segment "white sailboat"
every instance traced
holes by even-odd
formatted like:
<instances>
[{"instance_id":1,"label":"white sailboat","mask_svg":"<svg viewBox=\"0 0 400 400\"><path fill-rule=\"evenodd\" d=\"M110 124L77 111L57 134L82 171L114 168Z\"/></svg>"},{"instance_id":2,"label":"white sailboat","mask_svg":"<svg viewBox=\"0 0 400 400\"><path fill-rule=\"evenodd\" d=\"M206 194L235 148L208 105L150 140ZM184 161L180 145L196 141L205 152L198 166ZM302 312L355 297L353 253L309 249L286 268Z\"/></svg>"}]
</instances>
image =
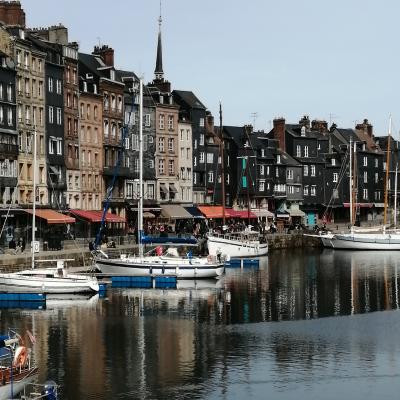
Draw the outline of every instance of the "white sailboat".
<instances>
[{"instance_id":1,"label":"white sailboat","mask_svg":"<svg viewBox=\"0 0 400 400\"><path fill-rule=\"evenodd\" d=\"M268 243L261 243L259 232L251 230L250 224L244 231L233 233L228 233L218 234L214 232L210 232L207 236L207 245L209 254L213 256L221 255L227 257L233 258L256 257L264 256L268 254ZM220 103L220 119L221 161L221 176L222 194L223 224L225 226L225 186L224 161L224 144L222 128L222 109ZM249 161L248 157L244 157L246 162L246 170L248 167ZM248 205L249 217L250 215L250 200L248 195Z\"/></svg>"},{"instance_id":2,"label":"white sailboat","mask_svg":"<svg viewBox=\"0 0 400 400\"><path fill-rule=\"evenodd\" d=\"M35 223L36 205L36 176L37 172L36 161L37 156L36 135L36 129L34 132L34 143L33 148L34 154L33 167L34 171L33 176L33 201L32 224L31 266L31 269L29 269L13 273L0 273L0 290L4 292L15 293L74 293L99 292L99 285L97 279L94 277L69 273L65 266L65 262L70 260L55 260L58 266L46 268L37 268L37 263L46 261L35 260L35 252L39 252L39 242L35 242L36 227Z\"/></svg>"},{"instance_id":3,"label":"white sailboat","mask_svg":"<svg viewBox=\"0 0 400 400\"><path fill-rule=\"evenodd\" d=\"M387 149L386 170L384 202L384 222L382 226L363 228L359 228L352 226L350 233L335 234L328 240L328 246L337 249L362 250L400 250L400 233L396 230L390 230L386 228L387 218L388 190L388 182L390 163L391 120L391 119L390 117ZM351 224L353 224L353 207L352 184L351 173L350 176L350 186L351 184L350 206ZM350 165L350 172L353 166Z\"/></svg>"},{"instance_id":4,"label":"white sailboat","mask_svg":"<svg viewBox=\"0 0 400 400\"><path fill-rule=\"evenodd\" d=\"M163 255L144 255L143 252L143 149L143 83L140 78L140 86L139 121L142 121L139 125L139 194L138 217L138 241L139 255L123 255L119 258L108 258L105 253L99 252L95 253L95 262L98 269L104 274L111 276L144 276L167 275L173 275L180 279L216 278L224 273L225 266L223 260L216 257L182 257L178 255L177 251L170 251Z\"/></svg>"}]
</instances>

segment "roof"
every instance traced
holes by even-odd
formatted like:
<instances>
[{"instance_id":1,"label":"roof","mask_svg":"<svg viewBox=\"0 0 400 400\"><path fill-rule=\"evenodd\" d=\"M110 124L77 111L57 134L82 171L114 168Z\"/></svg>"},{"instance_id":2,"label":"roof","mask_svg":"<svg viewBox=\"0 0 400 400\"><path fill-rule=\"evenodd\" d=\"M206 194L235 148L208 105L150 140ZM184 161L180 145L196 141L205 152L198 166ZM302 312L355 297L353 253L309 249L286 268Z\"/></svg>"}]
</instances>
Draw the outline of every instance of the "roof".
<instances>
[{"instance_id":1,"label":"roof","mask_svg":"<svg viewBox=\"0 0 400 400\"><path fill-rule=\"evenodd\" d=\"M292 166L299 166L303 165L301 163L297 161L287 153L280 150L278 150L278 154L282 155L281 156L281 164Z\"/></svg>"},{"instance_id":2,"label":"roof","mask_svg":"<svg viewBox=\"0 0 400 400\"><path fill-rule=\"evenodd\" d=\"M172 94L174 95L172 96L178 96L185 104L191 108L195 108L206 109L206 108L201 101L197 98L195 94L191 91L173 90Z\"/></svg>"},{"instance_id":3,"label":"roof","mask_svg":"<svg viewBox=\"0 0 400 400\"><path fill-rule=\"evenodd\" d=\"M36 209L35 212L35 216L39 218L44 219L46 220L48 224L66 224L75 223L75 218L57 212L51 209ZM26 212L33 215L33 210L31 209L27 209Z\"/></svg>"}]
</instances>

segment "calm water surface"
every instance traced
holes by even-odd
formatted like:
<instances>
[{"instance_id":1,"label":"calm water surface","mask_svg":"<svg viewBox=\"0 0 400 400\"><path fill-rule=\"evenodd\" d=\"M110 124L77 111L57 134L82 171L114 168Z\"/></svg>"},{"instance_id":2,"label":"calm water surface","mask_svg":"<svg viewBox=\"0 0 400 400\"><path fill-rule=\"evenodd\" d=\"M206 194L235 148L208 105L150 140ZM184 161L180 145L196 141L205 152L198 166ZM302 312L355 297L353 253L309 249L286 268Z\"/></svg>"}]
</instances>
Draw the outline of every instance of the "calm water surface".
<instances>
[{"instance_id":1,"label":"calm water surface","mask_svg":"<svg viewBox=\"0 0 400 400\"><path fill-rule=\"evenodd\" d=\"M109 289L104 299L99 297L49 300L45 310L0 310L0 320L2 331L12 326L20 331L32 330L37 338L34 353L40 369L40 383L50 377L62 386L62 399L241 399L246 398L265 399L396 399L400 390L400 325L399 300L400 263L398 252L352 252L309 251L275 253L262 260L259 269L229 270L221 281L183 282L177 290Z\"/></svg>"}]
</instances>

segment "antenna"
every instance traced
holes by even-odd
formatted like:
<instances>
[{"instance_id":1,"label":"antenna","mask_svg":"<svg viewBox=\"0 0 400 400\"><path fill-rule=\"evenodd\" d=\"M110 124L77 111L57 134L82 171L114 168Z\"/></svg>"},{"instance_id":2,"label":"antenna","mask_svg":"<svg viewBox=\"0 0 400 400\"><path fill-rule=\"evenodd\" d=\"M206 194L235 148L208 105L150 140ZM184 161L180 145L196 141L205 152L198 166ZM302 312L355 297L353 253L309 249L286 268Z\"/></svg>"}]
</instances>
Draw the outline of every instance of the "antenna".
<instances>
[{"instance_id":1,"label":"antenna","mask_svg":"<svg viewBox=\"0 0 400 400\"><path fill-rule=\"evenodd\" d=\"M252 114L251 112L251 116L253 119L253 129L255 132L255 125L257 116L258 118L258 114L257 112L253 112Z\"/></svg>"}]
</instances>

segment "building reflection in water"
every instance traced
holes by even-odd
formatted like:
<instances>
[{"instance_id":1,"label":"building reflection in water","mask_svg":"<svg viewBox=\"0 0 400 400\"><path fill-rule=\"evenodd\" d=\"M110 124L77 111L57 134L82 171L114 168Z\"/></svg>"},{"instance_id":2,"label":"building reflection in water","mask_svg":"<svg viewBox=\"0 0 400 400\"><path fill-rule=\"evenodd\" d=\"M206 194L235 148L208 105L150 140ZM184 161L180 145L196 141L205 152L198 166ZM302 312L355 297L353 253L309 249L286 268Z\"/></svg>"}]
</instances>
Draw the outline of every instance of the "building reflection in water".
<instances>
[{"instance_id":1,"label":"building reflection in water","mask_svg":"<svg viewBox=\"0 0 400 400\"><path fill-rule=\"evenodd\" d=\"M253 366L261 362L267 363L270 373L279 375L276 385L286 385L293 373L293 368L302 368L305 375L315 373L315 368L331 363L337 367L352 350L341 337L330 337L338 319L327 318L324 323L323 317L369 313L374 311L398 309L398 269L396 253L320 251L272 253L268 259L263 259L259 268L231 269L221 280L180 282L177 290L110 289L105 299L97 298L54 301L49 303L46 310L29 312L17 310L2 310L0 320L3 327L13 326L23 332L31 328L36 336L35 355L40 367L40 382L50 377L62 385L64 399L155 398L175 398L179 392L201 397L215 386L219 388L221 397L229 398L232 370L243 371L238 379L248 382L260 372ZM316 338L304 325L270 324L246 325L253 322L317 320L321 334ZM361 343L353 349L365 366L374 361L376 343L368 347Z\"/></svg>"}]
</instances>

